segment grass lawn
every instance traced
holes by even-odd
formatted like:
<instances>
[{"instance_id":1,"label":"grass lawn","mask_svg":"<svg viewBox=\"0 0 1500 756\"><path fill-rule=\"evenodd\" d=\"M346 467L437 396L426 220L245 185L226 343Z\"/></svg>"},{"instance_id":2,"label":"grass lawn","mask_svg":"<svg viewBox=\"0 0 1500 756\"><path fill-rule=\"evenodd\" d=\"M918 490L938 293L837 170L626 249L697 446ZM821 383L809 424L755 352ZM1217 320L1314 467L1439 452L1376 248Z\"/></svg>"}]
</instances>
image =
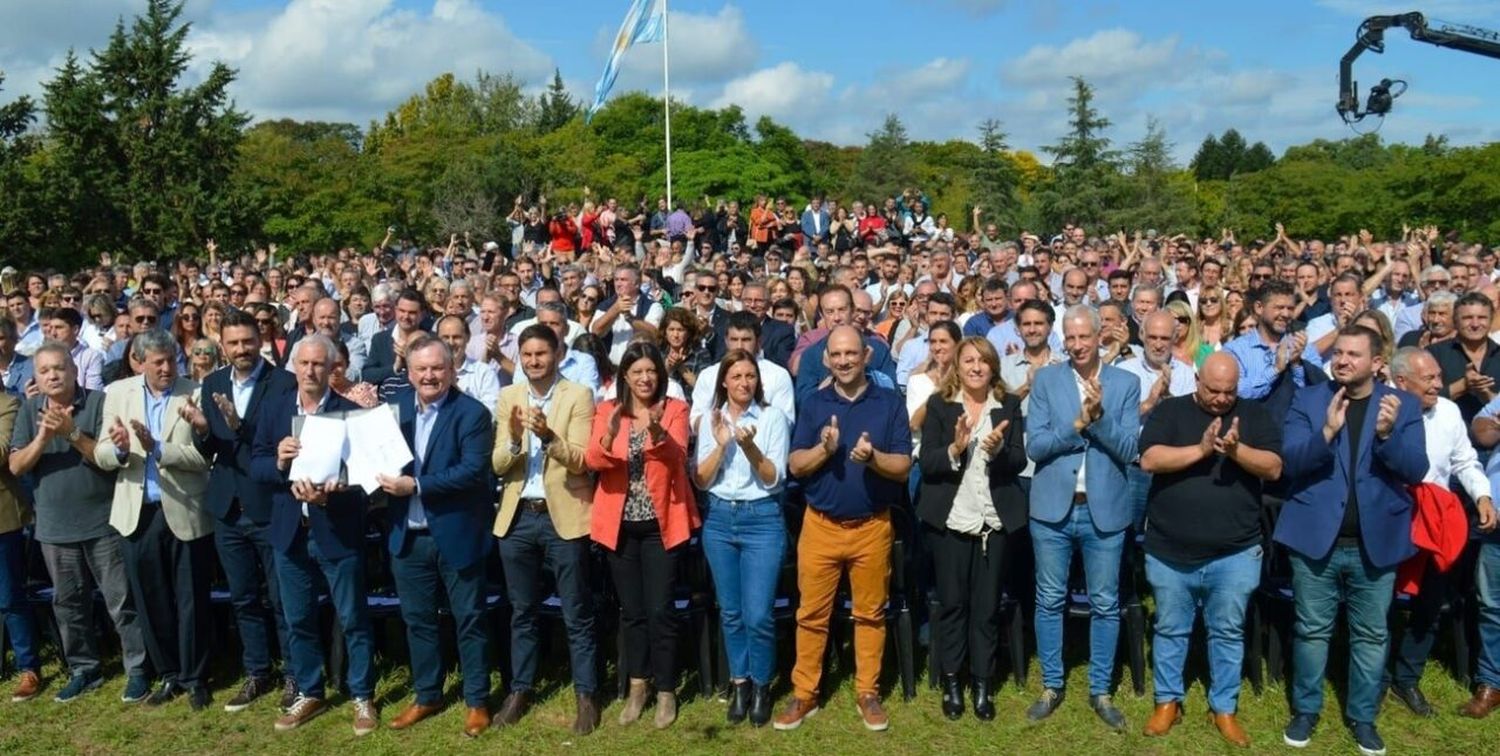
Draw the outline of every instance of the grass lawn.
<instances>
[{"instance_id":1,"label":"grass lawn","mask_svg":"<svg viewBox=\"0 0 1500 756\"><path fill-rule=\"evenodd\" d=\"M941 717L938 693L922 684L914 702L902 703L898 687L887 691L892 728L883 734L864 731L855 712L850 680L841 674L822 711L791 733L726 726L721 702L696 698L696 682L689 676L679 722L663 733L650 727L651 709L639 724L623 728L614 722L621 704L610 701L601 730L583 739L570 736L574 700L569 689L552 690L519 728L485 733L476 743L462 736L463 708L459 704L405 733L384 729L358 740L349 729L353 711L340 696L332 712L293 733L274 733L275 700L267 696L246 712L227 714L221 708L238 682L218 685L212 710L194 715L183 698L157 711L117 701L124 684L116 662L103 689L68 705L52 703L51 697L63 683L57 663L48 662L49 684L44 696L23 705L0 700L0 753L333 753L354 748L365 754L476 751L527 753L759 753L854 754L870 748L886 753L1020 752L1049 756L1080 753L1141 753L1184 754L1233 752L1205 719L1206 704L1201 683L1191 683L1184 722L1165 739L1148 739L1138 734L1152 708L1151 695L1135 698L1126 679L1121 683L1118 703L1130 721L1126 734L1109 733L1086 707L1087 671L1077 652L1069 650L1069 696L1053 719L1034 726L1025 722L1024 711L1038 691L1039 674L1034 661L1026 690L1008 684L999 695L997 721L982 724L970 716L954 724ZM1423 688L1442 714L1434 720L1420 720L1391 701L1378 721L1391 753L1486 754L1500 753L1500 717L1480 722L1459 718L1453 710L1468 697L1439 663L1430 665ZM1240 716L1258 751L1290 752L1279 738L1288 716L1283 686L1269 685L1258 698L1245 684ZM1339 723L1338 701L1331 686L1322 721L1308 753L1357 753L1353 741ZM406 671L382 660L378 698L384 723L409 702ZM449 678L449 698L457 698L458 678ZM1071 625L1070 646L1084 635ZM543 673L555 678L560 670L549 663ZM886 675L889 679L894 666L888 659Z\"/></svg>"}]
</instances>

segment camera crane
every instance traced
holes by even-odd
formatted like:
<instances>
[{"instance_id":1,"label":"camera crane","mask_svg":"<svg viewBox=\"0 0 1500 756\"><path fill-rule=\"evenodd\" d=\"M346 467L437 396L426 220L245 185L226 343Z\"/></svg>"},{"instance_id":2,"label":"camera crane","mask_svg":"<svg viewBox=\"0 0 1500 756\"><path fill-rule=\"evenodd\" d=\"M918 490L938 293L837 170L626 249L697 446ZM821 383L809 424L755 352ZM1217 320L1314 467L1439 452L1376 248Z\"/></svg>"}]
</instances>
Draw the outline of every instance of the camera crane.
<instances>
[{"instance_id":1,"label":"camera crane","mask_svg":"<svg viewBox=\"0 0 1500 756\"><path fill-rule=\"evenodd\" d=\"M1414 40L1494 58L1500 59L1500 32L1467 25L1434 20L1430 24L1421 12L1410 12L1405 14L1372 16L1363 21L1358 28L1355 44L1341 57L1337 111L1346 123L1352 124L1369 115L1384 116L1391 109L1394 99L1406 91L1407 83L1401 80L1383 79L1371 88L1364 111L1360 111L1358 83L1353 79L1353 63L1366 49L1381 54L1385 50L1384 33L1389 28L1405 28Z\"/></svg>"}]
</instances>

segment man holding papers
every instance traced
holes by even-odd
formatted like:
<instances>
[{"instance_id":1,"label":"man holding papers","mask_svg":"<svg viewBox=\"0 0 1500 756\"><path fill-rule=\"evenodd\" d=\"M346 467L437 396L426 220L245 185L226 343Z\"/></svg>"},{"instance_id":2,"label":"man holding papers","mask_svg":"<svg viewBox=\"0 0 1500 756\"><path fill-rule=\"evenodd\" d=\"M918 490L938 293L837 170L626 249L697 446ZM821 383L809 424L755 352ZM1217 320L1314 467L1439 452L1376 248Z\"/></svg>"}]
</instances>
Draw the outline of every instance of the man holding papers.
<instances>
[{"instance_id":1,"label":"man holding papers","mask_svg":"<svg viewBox=\"0 0 1500 756\"><path fill-rule=\"evenodd\" d=\"M318 617L320 584L326 580L329 596L343 629L347 655L347 683L355 707L354 734L367 735L379 726L374 701L373 641L361 555L368 498L362 489L340 485L337 467L317 471L317 478L297 476L305 465L295 464L304 448L292 430L294 417L359 410L358 405L330 391L329 380L336 347L325 335L313 334L298 341L289 361L297 380L297 390L265 399L252 453L252 476L273 490L270 532L285 619L290 632L291 668L299 693L274 726L277 731L293 730L327 710ZM327 450L327 442L309 443L307 452Z\"/></svg>"},{"instance_id":2,"label":"man holding papers","mask_svg":"<svg viewBox=\"0 0 1500 756\"><path fill-rule=\"evenodd\" d=\"M415 701L391 722L392 729L405 729L441 710L444 675L439 638L439 595L446 595L455 626L467 713L463 733L473 738L488 728L489 671L485 619L485 560L490 546L487 529L493 510L493 480L487 457L493 444L493 426L489 409L454 386L454 354L445 342L430 336L417 338L408 345L406 359L413 390L397 395L394 404L399 408L401 433L416 459L400 470L376 475L382 490L390 497L388 511L391 522L389 549L409 645ZM351 456L360 444L360 437L350 435Z\"/></svg>"}]
</instances>

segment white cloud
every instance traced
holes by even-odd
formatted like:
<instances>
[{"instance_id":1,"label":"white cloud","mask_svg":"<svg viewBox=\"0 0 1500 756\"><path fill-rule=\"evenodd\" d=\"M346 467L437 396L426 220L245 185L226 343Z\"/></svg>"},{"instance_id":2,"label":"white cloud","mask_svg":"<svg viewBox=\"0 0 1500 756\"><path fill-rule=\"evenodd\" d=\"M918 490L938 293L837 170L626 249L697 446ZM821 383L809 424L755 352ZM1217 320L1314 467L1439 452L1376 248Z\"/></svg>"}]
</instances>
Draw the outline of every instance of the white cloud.
<instances>
[{"instance_id":1,"label":"white cloud","mask_svg":"<svg viewBox=\"0 0 1500 756\"><path fill-rule=\"evenodd\" d=\"M398 8L393 0L292 0L258 24L236 16L215 16L196 28L188 41L195 54L195 64L203 67L216 58L239 70L240 75L232 90L240 106L260 118L288 117L350 121L361 124L382 115L445 71L467 79L479 70L514 73L523 83L539 85L549 81L553 65L548 57L513 34L500 16L485 10L474 0L435 0L423 8Z\"/></svg>"},{"instance_id":2,"label":"white cloud","mask_svg":"<svg viewBox=\"0 0 1500 756\"><path fill-rule=\"evenodd\" d=\"M675 99L678 95L675 88L678 81L685 84L720 83L753 70L759 54L759 46L747 27L744 14L737 6L727 5L714 14L700 14L670 10L668 21L668 48ZM614 92L638 89L659 92L663 76L662 50L659 43L632 47L623 57ZM597 64L597 71L601 71L618 27L613 25L598 30L593 47ZM618 23L612 18L610 24Z\"/></svg>"},{"instance_id":3,"label":"white cloud","mask_svg":"<svg viewBox=\"0 0 1500 756\"><path fill-rule=\"evenodd\" d=\"M1204 57L1197 49L1180 49L1177 35L1147 41L1134 31L1119 28L1099 31L1086 38L1075 39L1062 46L1037 45L1002 67L1002 76L1011 84L1023 87L1049 86L1065 81L1072 76L1081 76L1100 89L1127 89L1150 85L1157 81L1193 75L1192 68L1203 62Z\"/></svg>"},{"instance_id":4,"label":"white cloud","mask_svg":"<svg viewBox=\"0 0 1500 756\"><path fill-rule=\"evenodd\" d=\"M758 70L728 82L720 96L711 103L709 107L722 108L735 103L746 111L747 119L752 121L763 114L779 120L795 122L800 114L814 112L821 112L829 105L834 86L834 75L825 72L805 70L795 63L784 62L775 66Z\"/></svg>"}]
</instances>

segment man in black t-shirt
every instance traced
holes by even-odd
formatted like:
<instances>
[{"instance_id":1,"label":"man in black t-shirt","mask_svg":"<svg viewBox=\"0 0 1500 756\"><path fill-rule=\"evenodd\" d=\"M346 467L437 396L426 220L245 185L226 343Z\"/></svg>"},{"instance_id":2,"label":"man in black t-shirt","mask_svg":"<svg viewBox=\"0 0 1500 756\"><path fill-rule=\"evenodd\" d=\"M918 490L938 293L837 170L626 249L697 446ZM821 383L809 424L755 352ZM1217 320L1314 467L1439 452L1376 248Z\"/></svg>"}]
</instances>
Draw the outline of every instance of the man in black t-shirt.
<instances>
[{"instance_id":1,"label":"man in black t-shirt","mask_svg":"<svg viewBox=\"0 0 1500 756\"><path fill-rule=\"evenodd\" d=\"M1215 726L1228 741L1243 747L1251 742L1235 718L1243 653L1243 629L1246 604L1260 577L1262 532L1260 522L1262 483L1281 477L1280 429L1260 403L1238 400L1239 365L1231 354L1219 351L1205 360L1195 394L1163 400L1148 417L1139 439L1141 470L1154 475L1148 496L1145 541L1147 575L1157 601L1154 647L1155 710L1144 731L1147 736L1163 736L1182 718L1183 669L1197 606L1202 603L1207 631L1210 672L1209 704Z\"/></svg>"}]
</instances>

